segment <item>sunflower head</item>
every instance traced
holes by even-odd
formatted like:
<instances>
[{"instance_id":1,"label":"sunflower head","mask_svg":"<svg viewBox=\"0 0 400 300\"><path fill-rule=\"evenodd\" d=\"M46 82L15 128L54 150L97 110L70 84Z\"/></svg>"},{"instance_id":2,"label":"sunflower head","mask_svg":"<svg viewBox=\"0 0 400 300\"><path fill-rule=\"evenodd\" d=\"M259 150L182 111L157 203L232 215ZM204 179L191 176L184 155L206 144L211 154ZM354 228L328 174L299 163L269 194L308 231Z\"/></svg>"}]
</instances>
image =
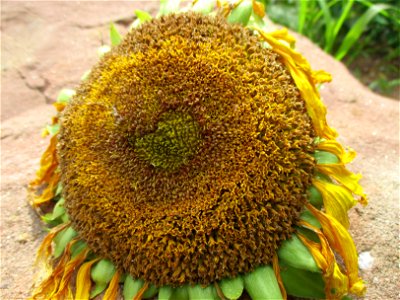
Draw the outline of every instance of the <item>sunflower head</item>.
<instances>
[{"instance_id":1,"label":"sunflower head","mask_svg":"<svg viewBox=\"0 0 400 300\"><path fill-rule=\"evenodd\" d=\"M351 292L360 293L364 289L354 269L354 257L343 252L344 243L352 242L347 232L347 211L354 203L353 193L365 198L357 182L359 178L345 169L344 164L352 158L334 139L334 131L326 125L325 112L314 83L327 78L326 73L312 73L304 59L278 39L290 40L285 32L266 34L260 27L246 28L252 13L260 26L260 6L254 1L242 1L236 6L225 6L214 16L204 15L206 1L197 1L192 9L202 11L166 15L146 22L129 32L119 45L113 47L89 73L54 124L60 126L45 154L53 167L44 167L32 186L47 182L48 198L41 195L34 201L37 206L52 199L57 203L49 220L64 224L56 227L42 246L40 253L44 253L54 238L57 256L63 255L54 272L37 290L35 296L63 296L72 291L60 283L73 276L68 268L81 266L78 272L75 297L89 297L90 281L96 283L91 292L92 297L107 287L106 296L115 295L121 276L126 276L124 291L126 298L169 294L169 298L213 295L237 299L245 289L253 299L285 297L287 289L292 295L335 298ZM317 281L318 287L309 288L293 285L295 275ZM335 260L334 251L343 256L344 266L340 267ZM250 15L246 22L236 14L249 11ZM355 248L344 249L354 255ZM63 272L61 281L55 278Z\"/></svg>"}]
</instances>

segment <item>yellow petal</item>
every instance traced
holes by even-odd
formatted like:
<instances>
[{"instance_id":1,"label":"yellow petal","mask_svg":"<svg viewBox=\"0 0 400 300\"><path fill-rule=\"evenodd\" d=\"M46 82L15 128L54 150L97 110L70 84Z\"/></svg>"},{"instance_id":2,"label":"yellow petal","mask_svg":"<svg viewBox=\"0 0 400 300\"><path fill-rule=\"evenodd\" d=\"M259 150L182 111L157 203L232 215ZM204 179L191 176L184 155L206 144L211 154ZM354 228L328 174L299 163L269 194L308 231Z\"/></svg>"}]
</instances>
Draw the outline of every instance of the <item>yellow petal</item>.
<instances>
[{"instance_id":1,"label":"yellow petal","mask_svg":"<svg viewBox=\"0 0 400 300\"><path fill-rule=\"evenodd\" d=\"M332 75L322 70L318 70L316 71L312 71L311 74L312 79L314 84L330 82L332 81Z\"/></svg>"},{"instance_id":2,"label":"yellow petal","mask_svg":"<svg viewBox=\"0 0 400 300\"><path fill-rule=\"evenodd\" d=\"M37 254L35 261L35 265L39 267L40 271L35 277L34 281L38 281L43 277L48 277L52 271L52 268L49 263L52 250L52 242L56 235L71 224L68 222L55 227L51 229L51 230L44 239L39 248Z\"/></svg>"},{"instance_id":3,"label":"yellow petal","mask_svg":"<svg viewBox=\"0 0 400 300\"><path fill-rule=\"evenodd\" d=\"M280 55L284 63L288 69L302 96L306 103L307 111L313 123L317 135L322 138L333 139L338 135L335 130L328 126L326 119L326 108L321 101L319 94L314 82L319 80L317 74L312 72L310 65L307 61L301 54L280 42L273 36L278 34L276 33L267 33L257 28L252 28L257 31L258 31L262 38L272 47L274 51ZM326 78L325 74L323 80L327 79Z\"/></svg>"},{"instance_id":4,"label":"yellow petal","mask_svg":"<svg viewBox=\"0 0 400 300\"><path fill-rule=\"evenodd\" d=\"M349 281L346 275L342 273L337 263L333 252L329 245L329 244L322 232L317 228L303 221L301 225L313 230L319 237L321 243L316 243L308 239L304 236L298 233L298 236L310 251L320 269L322 270L322 274L325 282L325 291L326 299L341 299L344 295L348 294L348 283ZM334 288L335 293L332 293Z\"/></svg>"},{"instance_id":5,"label":"yellow petal","mask_svg":"<svg viewBox=\"0 0 400 300\"><path fill-rule=\"evenodd\" d=\"M272 264L275 275L278 282L278 283L282 296L283 299L287 299L287 295L286 290L283 283L280 272L279 262L277 254L275 253L273 257Z\"/></svg>"},{"instance_id":6,"label":"yellow petal","mask_svg":"<svg viewBox=\"0 0 400 300\"><path fill-rule=\"evenodd\" d=\"M347 230L350 225L347 213L350 208L354 206L357 202L353 197L352 193L344 187L331 183L323 181L317 179L313 179L313 184L318 190L322 195L324 206L326 213L338 220Z\"/></svg>"},{"instance_id":7,"label":"yellow petal","mask_svg":"<svg viewBox=\"0 0 400 300\"><path fill-rule=\"evenodd\" d=\"M71 248L77 240L72 240L67 246L57 265L49 276L45 280L40 283L33 293L32 299L52 299L55 294L59 291L59 285L61 281L64 271L66 264L70 261L71 253Z\"/></svg>"},{"instance_id":8,"label":"yellow petal","mask_svg":"<svg viewBox=\"0 0 400 300\"><path fill-rule=\"evenodd\" d=\"M147 290L149 287L149 283L147 282L145 282L141 289L139 291L133 299L134 300L141 300L143 295Z\"/></svg>"},{"instance_id":9,"label":"yellow petal","mask_svg":"<svg viewBox=\"0 0 400 300\"><path fill-rule=\"evenodd\" d=\"M58 112L62 112L65 108L66 107L66 103L56 102L54 103L53 104L53 105L56 109Z\"/></svg>"},{"instance_id":10,"label":"yellow petal","mask_svg":"<svg viewBox=\"0 0 400 300\"><path fill-rule=\"evenodd\" d=\"M58 287L57 291L54 295L55 298L59 297L57 298L63 299L69 294L71 289L70 286L72 281L72 277L76 268L82 264L86 258L91 249L87 248L86 248L83 250L77 255L74 258L67 262L63 269L63 274Z\"/></svg>"},{"instance_id":11,"label":"yellow petal","mask_svg":"<svg viewBox=\"0 0 400 300\"><path fill-rule=\"evenodd\" d=\"M292 47L294 47L296 41L294 37L288 32L287 28L282 28L269 33L268 33L270 36L277 40L281 40L286 42Z\"/></svg>"},{"instance_id":12,"label":"yellow petal","mask_svg":"<svg viewBox=\"0 0 400 300\"><path fill-rule=\"evenodd\" d=\"M59 175L56 175L56 170L58 166L58 161L56 153L57 139L58 137L54 136L50 139L50 143L48 147L41 157L40 165L40 169L36 172L36 179L29 183L29 188L33 199L30 203L35 207L42 203L46 202L50 200L54 197L54 191L59 181ZM47 186L40 195L35 195L35 189L42 184L47 184Z\"/></svg>"},{"instance_id":13,"label":"yellow petal","mask_svg":"<svg viewBox=\"0 0 400 300\"><path fill-rule=\"evenodd\" d=\"M336 251L342 258L346 269L346 273L349 279L349 287L350 293L353 293L357 295L362 295L365 291L365 287L362 280L358 275L358 258L356 248L352 239L348 231L333 217L320 211L309 204L305 206L311 211L321 224L324 235L329 243L330 247Z\"/></svg>"},{"instance_id":14,"label":"yellow petal","mask_svg":"<svg viewBox=\"0 0 400 300\"><path fill-rule=\"evenodd\" d=\"M346 169L345 165L342 162L337 164L321 164L317 165L317 169L322 173L327 175L333 178L348 189L353 193L360 196L359 202L364 205L368 204L367 198L360 184L358 183L361 178L361 174L355 174Z\"/></svg>"},{"instance_id":15,"label":"yellow petal","mask_svg":"<svg viewBox=\"0 0 400 300\"><path fill-rule=\"evenodd\" d=\"M338 141L334 140L325 140L317 145L317 149L320 150L329 152L335 154L343 164L346 164L350 162L354 159L356 155L355 151L349 148L347 152L343 147Z\"/></svg>"},{"instance_id":16,"label":"yellow petal","mask_svg":"<svg viewBox=\"0 0 400 300\"><path fill-rule=\"evenodd\" d=\"M255 0L252 1L253 6L253 10L255 14L256 14L262 18L265 16L265 9L264 4Z\"/></svg>"},{"instance_id":17,"label":"yellow petal","mask_svg":"<svg viewBox=\"0 0 400 300\"><path fill-rule=\"evenodd\" d=\"M114 275L104 295L103 300L112 300L117 299L117 295L119 290L119 285L120 271L116 271Z\"/></svg>"},{"instance_id":18,"label":"yellow petal","mask_svg":"<svg viewBox=\"0 0 400 300\"><path fill-rule=\"evenodd\" d=\"M91 283L90 274L91 268L93 264L100 260L100 258L97 258L83 264L80 268L77 274L76 285L76 292L75 299L89 300L90 296Z\"/></svg>"},{"instance_id":19,"label":"yellow petal","mask_svg":"<svg viewBox=\"0 0 400 300\"><path fill-rule=\"evenodd\" d=\"M45 203L53 199L55 195L55 191L60 179L60 174L58 173L54 173L54 174L50 179L47 186L42 192L40 195L33 195L32 199L31 204L33 207L37 207L41 204Z\"/></svg>"}]
</instances>

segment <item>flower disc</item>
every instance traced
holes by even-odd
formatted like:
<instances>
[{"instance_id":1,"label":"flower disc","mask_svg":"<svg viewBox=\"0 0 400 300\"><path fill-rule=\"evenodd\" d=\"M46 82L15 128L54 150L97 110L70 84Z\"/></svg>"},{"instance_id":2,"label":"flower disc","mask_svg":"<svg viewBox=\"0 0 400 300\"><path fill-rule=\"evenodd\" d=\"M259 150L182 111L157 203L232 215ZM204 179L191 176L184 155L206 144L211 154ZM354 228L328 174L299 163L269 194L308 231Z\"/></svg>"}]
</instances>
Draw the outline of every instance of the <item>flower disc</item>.
<instances>
[{"instance_id":1,"label":"flower disc","mask_svg":"<svg viewBox=\"0 0 400 300\"><path fill-rule=\"evenodd\" d=\"M293 232L315 169L313 154L313 129L302 98L289 73L280 61L279 55L264 47L250 31L239 26L229 24L222 18L186 13L163 17L146 23L129 33L119 46L112 49L92 71L87 81L82 84L63 114L58 149L66 207L73 226L96 254L111 260L119 267L133 276L155 284L176 286L188 283L208 284L220 279L251 271L259 265L268 264L282 241L288 239Z\"/></svg>"}]
</instances>

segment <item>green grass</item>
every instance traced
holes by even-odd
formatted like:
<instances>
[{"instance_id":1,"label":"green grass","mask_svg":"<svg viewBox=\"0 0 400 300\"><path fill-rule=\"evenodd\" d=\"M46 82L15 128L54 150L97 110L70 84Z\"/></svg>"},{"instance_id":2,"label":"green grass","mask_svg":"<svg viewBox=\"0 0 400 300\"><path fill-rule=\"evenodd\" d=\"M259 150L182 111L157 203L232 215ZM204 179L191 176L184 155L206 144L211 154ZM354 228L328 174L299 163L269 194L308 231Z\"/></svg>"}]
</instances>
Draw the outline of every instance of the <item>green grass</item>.
<instances>
[{"instance_id":1,"label":"green grass","mask_svg":"<svg viewBox=\"0 0 400 300\"><path fill-rule=\"evenodd\" d=\"M372 89L389 93L395 88L399 86L400 48L400 10L397 0L265 0L259 0L265 4L268 16L275 22L286 26L308 37L316 43L323 49L339 60L343 60L348 66L361 61L381 59L384 70L380 67L375 73L380 76L367 83Z\"/></svg>"}]
</instances>

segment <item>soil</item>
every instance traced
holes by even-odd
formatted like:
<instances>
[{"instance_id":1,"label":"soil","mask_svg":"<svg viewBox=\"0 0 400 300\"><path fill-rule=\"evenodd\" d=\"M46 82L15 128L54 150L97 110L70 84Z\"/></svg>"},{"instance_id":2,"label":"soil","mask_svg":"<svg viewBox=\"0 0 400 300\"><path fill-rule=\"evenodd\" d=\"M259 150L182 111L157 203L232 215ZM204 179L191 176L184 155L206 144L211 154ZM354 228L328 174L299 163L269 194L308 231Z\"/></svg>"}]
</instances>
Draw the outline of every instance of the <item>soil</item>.
<instances>
[{"instance_id":1,"label":"soil","mask_svg":"<svg viewBox=\"0 0 400 300\"><path fill-rule=\"evenodd\" d=\"M2 1L1 20L2 50L1 89L1 269L0 299L22 299L29 296L32 283L35 253L45 233L43 224L27 203L26 188L38 167L40 156L49 141L40 137L43 125L50 120L55 111L50 103L56 99L58 91L64 87L74 88L82 74L96 62L96 49L108 41L108 23L114 21L122 32L126 32L126 25L133 20L133 9L146 9L155 14L159 2L150 1L120 2L111 1L87 2L34 1L30 2ZM368 286L366 299L399 299L399 270L399 102L372 93L355 79L345 67L303 37L298 36L297 47L311 62L313 68L326 70L333 74L333 82L322 86L321 93L328 110L328 122L341 133L339 140L357 150L359 156L349 168L363 174L362 183L369 197L369 205L365 208L358 206L350 210L351 232L360 253L368 252L373 258L372 265L364 267L361 273Z\"/></svg>"}]
</instances>

